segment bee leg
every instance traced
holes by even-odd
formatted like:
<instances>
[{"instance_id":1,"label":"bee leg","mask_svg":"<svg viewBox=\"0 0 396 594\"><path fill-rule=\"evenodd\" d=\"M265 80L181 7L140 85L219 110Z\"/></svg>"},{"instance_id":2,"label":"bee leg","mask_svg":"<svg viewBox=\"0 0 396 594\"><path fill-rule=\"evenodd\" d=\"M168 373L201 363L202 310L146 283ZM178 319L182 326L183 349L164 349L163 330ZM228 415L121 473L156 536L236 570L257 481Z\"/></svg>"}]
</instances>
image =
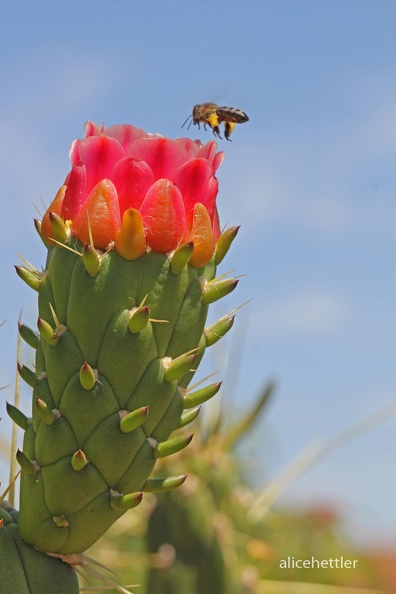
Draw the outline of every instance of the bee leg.
<instances>
[{"instance_id":1,"label":"bee leg","mask_svg":"<svg viewBox=\"0 0 396 594\"><path fill-rule=\"evenodd\" d=\"M222 139L222 137L221 137L219 128L216 124L216 126L212 126L213 134L219 138Z\"/></svg>"},{"instance_id":2,"label":"bee leg","mask_svg":"<svg viewBox=\"0 0 396 594\"><path fill-rule=\"evenodd\" d=\"M231 122L225 122L224 126L225 130L225 136L226 140L231 141L230 136L231 133L235 126L235 123Z\"/></svg>"}]
</instances>

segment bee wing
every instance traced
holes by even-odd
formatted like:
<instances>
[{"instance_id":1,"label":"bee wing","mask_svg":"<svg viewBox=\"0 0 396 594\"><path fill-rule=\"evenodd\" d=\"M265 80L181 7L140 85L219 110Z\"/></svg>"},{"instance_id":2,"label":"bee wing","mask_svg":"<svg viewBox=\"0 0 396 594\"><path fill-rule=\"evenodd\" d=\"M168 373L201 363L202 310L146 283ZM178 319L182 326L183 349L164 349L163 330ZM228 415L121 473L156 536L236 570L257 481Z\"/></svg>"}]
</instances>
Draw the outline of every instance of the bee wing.
<instances>
[{"instance_id":1,"label":"bee wing","mask_svg":"<svg viewBox=\"0 0 396 594\"><path fill-rule=\"evenodd\" d=\"M224 106L217 108L217 115L221 121L227 121L237 123L242 123L248 121L249 119L246 113L239 109Z\"/></svg>"}]
</instances>

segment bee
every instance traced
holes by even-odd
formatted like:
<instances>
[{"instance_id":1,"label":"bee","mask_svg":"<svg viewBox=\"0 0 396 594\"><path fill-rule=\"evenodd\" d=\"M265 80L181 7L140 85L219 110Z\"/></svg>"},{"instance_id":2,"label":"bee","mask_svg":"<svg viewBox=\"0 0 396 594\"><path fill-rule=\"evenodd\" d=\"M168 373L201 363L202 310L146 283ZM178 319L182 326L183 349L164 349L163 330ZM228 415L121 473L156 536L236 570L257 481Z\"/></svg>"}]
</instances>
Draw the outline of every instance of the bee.
<instances>
[{"instance_id":1,"label":"bee","mask_svg":"<svg viewBox=\"0 0 396 594\"><path fill-rule=\"evenodd\" d=\"M219 138L222 138L220 134L219 124L224 121L224 135L227 140L231 140L229 137L236 124L245 122L249 120L248 116L241 110L236 108L224 106L219 106L213 103L195 104L191 115L186 119L182 126L183 127L191 117L191 120L187 129L189 129L192 123L200 128L200 123L203 123L205 130L208 124L213 131L213 134Z\"/></svg>"}]
</instances>

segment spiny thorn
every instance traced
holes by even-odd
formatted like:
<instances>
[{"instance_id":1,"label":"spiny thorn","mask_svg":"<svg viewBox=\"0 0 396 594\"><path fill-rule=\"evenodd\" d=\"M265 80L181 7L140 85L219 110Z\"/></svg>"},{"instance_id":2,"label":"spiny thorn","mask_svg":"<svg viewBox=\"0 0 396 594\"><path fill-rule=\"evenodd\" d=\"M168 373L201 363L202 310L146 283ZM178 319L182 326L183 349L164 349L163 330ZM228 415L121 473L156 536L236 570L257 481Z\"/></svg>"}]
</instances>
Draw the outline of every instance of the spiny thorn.
<instances>
[{"instance_id":1,"label":"spiny thorn","mask_svg":"<svg viewBox=\"0 0 396 594\"><path fill-rule=\"evenodd\" d=\"M59 320L51 303L49 303L49 306L55 323L56 329L58 333L62 331L62 330L66 327L61 324L60 324Z\"/></svg>"},{"instance_id":2,"label":"spiny thorn","mask_svg":"<svg viewBox=\"0 0 396 594\"><path fill-rule=\"evenodd\" d=\"M56 244L60 247L66 249L71 252L80 257L82 257L82 253L81 253L76 250L65 244L60 242L53 238L51 238L51 242L55 243Z\"/></svg>"}]
</instances>

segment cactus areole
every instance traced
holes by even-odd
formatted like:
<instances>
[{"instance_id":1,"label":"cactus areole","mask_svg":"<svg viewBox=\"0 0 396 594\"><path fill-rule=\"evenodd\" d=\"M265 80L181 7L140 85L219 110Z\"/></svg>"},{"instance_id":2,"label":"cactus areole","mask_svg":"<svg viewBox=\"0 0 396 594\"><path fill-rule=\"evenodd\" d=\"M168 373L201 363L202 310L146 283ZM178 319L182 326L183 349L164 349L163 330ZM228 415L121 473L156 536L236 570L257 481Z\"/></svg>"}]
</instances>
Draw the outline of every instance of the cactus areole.
<instances>
[{"instance_id":1,"label":"cactus areole","mask_svg":"<svg viewBox=\"0 0 396 594\"><path fill-rule=\"evenodd\" d=\"M214 141L204 144L184 138L173 140L150 134L127 124L105 129L88 122L84 139L74 141L70 149L71 171L44 216L35 226L48 249L45 271L17 266L18 275L38 292L39 312L36 335L21 325L21 337L28 336L30 345L37 350L34 374L20 366L33 390L33 420L22 424L25 430L23 450L17 457L22 467L19 522L19 532L25 541L43 551L63 555L82 552L92 545L121 515L141 501L143 492L160 492L179 486L186 477L150 477L157 459L175 453L188 445L192 438L180 429L198 415L198 405L216 394L221 384L201 384L199 389L187 388L206 347L214 343L232 326L233 314L204 330L209 304L234 290L237 279L215 279L216 265L222 260L239 229L231 228L220 234L216 203L218 184L215 173L223 158Z\"/></svg>"}]
</instances>

